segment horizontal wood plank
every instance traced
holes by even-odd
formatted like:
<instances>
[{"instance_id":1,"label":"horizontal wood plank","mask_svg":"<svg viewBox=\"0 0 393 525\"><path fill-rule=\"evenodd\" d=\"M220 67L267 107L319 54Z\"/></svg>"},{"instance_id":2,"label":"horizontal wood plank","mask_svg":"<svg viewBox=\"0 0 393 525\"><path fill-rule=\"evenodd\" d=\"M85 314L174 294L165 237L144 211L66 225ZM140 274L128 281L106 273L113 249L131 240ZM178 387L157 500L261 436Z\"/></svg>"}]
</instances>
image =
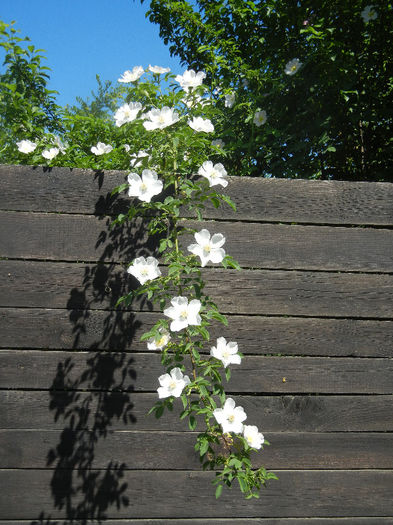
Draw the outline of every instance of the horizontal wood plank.
<instances>
[{"instance_id":1,"label":"horizontal wood plank","mask_svg":"<svg viewBox=\"0 0 393 525\"><path fill-rule=\"evenodd\" d=\"M3 429L62 429L72 421L81 428L96 428L99 424L103 429L116 430L183 431L188 429L187 421L179 420L181 403L177 399L173 412L166 412L163 418L157 419L147 413L157 400L157 394L144 394L133 392L87 392L63 391L59 383L59 389L50 391L36 391L0 390L0 424ZM251 396L233 396L237 404L243 406L250 421L266 432L393 432L393 395L366 396L362 395L303 395Z\"/></svg>"},{"instance_id":2,"label":"horizontal wood plank","mask_svg":"<svg viewBox=\"0 0 393 525\"><path fill-rule=\"evenodd\" d=\"M104 352L78 352L28 351L0 350L0 384L2 388L13 388L48 389L61 379L66 389L88 389L137 391L152 392L159 387L158 378L165 370L161 364L159 355L154 353L131 354ZM232 366L232 376L230 382L225 385L226 392L263 393L326 393L393 394L393 359L377 359L289 357L246 356L240 366ZM186 370L191 376L192 370L190 365L186 359Z\"/></svg>"},{"instance_id":3,"label":"horizontal wood plank","mask_svg":"<svg viewBox=\"0 0 393 525\"><path fill-rule=\"evenodd\" d=\"M165 471L124 471L120 464L114 464L103 472L88 471L76 473L71 477L66 473L57 475L54 479L52 471L16 470L0 470L0 506L2 518L15 519L31 518L45 512L53 518L82 517L85 513L94 511L108 518L187 517L242 517L333 516L392 516L391 488L393 481L393 471L279 471L279 480L270 482L259 500L244 500L237 488L225 491L220 499L216 501L210 481L215 475L209 472ZM98 501L86 491L93 480L100 497ZM75 492L70 496L71 486Z\"/></svg>"},{"instance_id":4,"label":"horizontal wood plank","mask_svg":"<svg viewBox=\"0 0 393 525\"><path fill-rule=\"evenodd\" d=\"M392 517L385 518L368 516L361 518L231 518L231 525L392 525ZM145 519L127 519L105 520L105 525L228 525L228 518L222 518L212 519L208 518L198 519L191 518L181 519L174 519L166 518L163 520L159 518ZM45 525L60 525L57 521L45 521L44 513L38 520L0 520L0 525L42 525L44 520ZM97 525L97 521L85 520L82 525ZM61 525L74 525L71 521L61 521Z\"/></svg>"},{"instance_id":5,"label":"horizontal wood plank","mask_svg":"<svg viewBox=\"0 0 393 525\"><path fill-rule=\"evenodd\" d=\"M271 354L317 356L390 357L393 337L393 322L346 319L334 319L271 317L228 315L228 326L224 328L216 323L211 328L211 342L223 334L229 340L236 340L243 354ZM146 351L146 342L140 342L141 335L146 331L160 318L160 314L144 312L136 313L93 310L69 310L34 308L1 308L0 313L0 347L20 349L81 349ZM206 351L210 350L211 344L206 344Z\"/></svg>"},{"instance_id":6,"label":"horizontal wood plank","mask_svg":"<svg viewBox=\"0 0 393 525\"><path fill-rule=\"evenodd\" d=\"M338 273L321 273L317 272L252 270L245 271L206 269L204 276L206 283L205 292L216 300L222 313L265 315L287 315L315 317L350 317L378 319L392 319L393 289L393 275ZM16 261L2 260L0 264L0 270L5 277L0 283L0 307L26 307L82 309L99 309L114 308L118 298L127 293L135 286L135 279L127 274L123 267L102 264L92 265L73 263L53 263L42 261ZM150 310L154 307L143 298L130 305L129 310Z\"/></svg>"},{"instance_id":7,"label":"horizontal wood plank","mask_svg":"<svg viewBox=\"0 0 393 525\"><path fill-rule=\"evenodd\" d=\"M237 214L233 213L229 207L225 206L216 211L212 206L204 213L207 218L227 218L245 220L332 224L393 225L393 186L389 183L268 179L243 177L230 177L228 186L224 191L237 203ZM116 200L109 196L112 189L125 181L126 173L108 171L104 173L91 170L60 168L47 168L23 166L0 166L0 182L2 190L0 194L0 209L7 210L104 214L124 212L131 201L124 195Z\"/></svg>"},{"instance_id":8,"label":"horizontal wood plank","mask_svg":"<svg viewBox=\"0 0 393 525\"><path fill-rule=\"evenodd\" d=\"M356 271L375 272L393 272L393 230L369 228L351 228L248 223L204 222L203 224L189 223L193 227L200 229L205 226L213 233L222 232L227 239L225 248L242 266L256 268ZM153 251L154 243L147 243L146 226L138 219L133 227L128 225L110 229L111 220L107 218L101 219L92 216L32 213L0 212L0 219L2 226L0 237L0 255L9 258L98 261L106 262L113 261L129 262L135 257L143 253L149 248ZM183 243L184 250L193 240L192 236L186 236Z\"/></svg>"},{"instance_id":9,"label":"horizontal wood plank","mask_svg":"<svg viewBox=\"0 0 393 525\"><path fill-rule=\"evenodd\" d=\"M74 428L69 424L61 432L36 430L22 431L0 430L0 469L46 469L73 469L76 463L83 464L86 460L91 468L104 469L111 462L118 462L124 464L126 470L150 469L155 470L161 469L166 470L170 464L171 470L202 470L199 455L194 448L197 434L192 432L159 432L111 431L102 436L97 432ZM271 445L252 455L253 466L273 469L341 469L393 469L393 433L286 433L264 433Z\"/></svg>"}]
</instances>

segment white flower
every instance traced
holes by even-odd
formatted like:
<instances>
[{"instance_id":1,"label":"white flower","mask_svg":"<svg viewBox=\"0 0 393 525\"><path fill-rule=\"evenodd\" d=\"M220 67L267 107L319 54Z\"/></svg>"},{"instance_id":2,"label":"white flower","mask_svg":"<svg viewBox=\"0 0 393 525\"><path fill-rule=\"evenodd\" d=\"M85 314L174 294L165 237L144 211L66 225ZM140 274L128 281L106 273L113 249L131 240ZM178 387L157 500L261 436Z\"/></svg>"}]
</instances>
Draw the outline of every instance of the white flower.
<instances>
[{"instance_id":1,"label":"white flower","mask_svg":"<svg viewBox=\"0 0 393 525\"><path fill-rule=\"evenodd\" d=\"M210 355L223 362L224 368L231 364L241 364L241 358L238 352L238 344L235 342L227 342L224 337L219 337L217 340L217 347L211 347Z\"/></svg>"},{"instance_id":2,"label":"white flower","mask_svg":"<svg viewBox=\"0 0 393 525\"><path fill-rule=\"evenodd\" d=\"M142 178L136 173L130 173L128 176L128 182L130 186L127 194L131 197L138 197L141 201L146 202L150 202L152 197L159 194L162 191L163 185L162 181L158 179L157 173L153 170L147 169L142 170Z\"/></svg>"},{"instance_id":3,"label":"white flower","mask_svg":"<svg viewBox=\"0 0 393 525\"><path fill-rule=\"evenodd\" d=\"M148 68L149 71L155 74L162 74L167 73L171 71L170 68L165 68L158 66L153 66L149 65Z\"/></svg>"},{"instance_id":4,"label":"white flower","mask_svg":"<svg viewBox=\"0 0 393 525\"><path fill-rule=\"evenodd\" d=\"M37 145L37 144L29 140L20 140L22 141L16 143L18 149L21 153L28 154L32 152L36 149Z\"/></svg>"},{"instance_id":5,"label":"white flower","mask_svg":"<svg viewBox=\"0 0 393 525\"><path fill-rule=\"evenodd\" d=\"M263 434L259 432L257 426L251 425L244 425L243 431L243 435L247 442L249 446L256 449L260 449L261 448L263 443L264 443L264 438Z\"/></svg>"},{"instance_id":6,"label":"white flower","mask_svg":"<svg viewBox=\"0 0 393 525\"><path fill-rule=\"evenodd\" d=\"M166 329L161 328L158 335L149 339L147 343L147 346L149 350L160 350L164 348L169 342L171 338L169 333Z\"/></svg>"},{"instance_id":7,"label":"white flower","mask_svg":"<svg viewBox=\"0 0 393 525\"><path fill-rule=\"evenodd\" d=\"M52 140L52 145L53 143L55 147L57 147L62 154L65 154L66 146L67 148L68 144L62 142L62 141L59 136L55 135Z\"/></svg>"},{"instance_id":8,"label":"white flower","mask_svg":"<svg viewBox=\"0 0 393 525\"><path fill-rule=\"evenodd\" d=\"M267 119L266 111L264 110L260 111L257 111L254 116L253 123L258 127L266 123Z\"/></svg>"},{"instance_id":9,"label":"white flower","mask_svg":"<svg viewBox=\"0 0 393 525\"><path fill-rule=\"evenodd\" d=\"M214 146L220 149L224 149L223 148L225 144L223 140L221 139L216 139L211 142L212 146Z\"/></svg>"},{"instance_id":10,"label":"white flower","mask_svg":"<svg viewBox=\"0 0 393 525\"><path fill-rule=\"evenodd\" d=\"M176 75L175 80L179 83L183 90L187 91L191 90L196 87L202 85L203 81L207 74L201 71L197 73L193 70L186 70L183 75Z\"/></svg>"},{"instance_id":11,"label":"white flower","mask_svg":"<svg viewBox=\"0 0 393 525\"><path fill-rule=\"evenodd\" d=\"M165 309L163 313L166 316L172 319L170 330L174 332L180 331L190 325L201 325L201 318L199 314L201 304L200 300L192 299L189 304L186 297L179 296L173 298L171 301L172 306Z\"/></svg>"},{"instance_id":12,"label":"white flower","mask_svg":"<svg viewBox=\"0 0 393 525\"><path fill-rule=\"evenodd\" d=\"M132 71L128 70L124 72L122 76L118 79L118 82L124 83L128 83L133 82L137 80L141 77L144 72L144 70L142 66L135 66L132 70Z\"/></svg>"},{"instance_id":13,"label":"white flower","mask_svg":"<svg viewBox=\"0 0 393 525\"><path fill-rule=\"evenodd\" d=\"M220 162L214 165L212 161L205 161L199 169L198 174L208 179L210 187L217 185L221 185L225 188L228 184L228 181L224 178L228 175L224 167Z\"/></svg>"},{"instance_id":14,"label":"white flower","mask_svg":"<svg viewBox=\"0 0 393 525\"><path fill-rule=\"evenodd\" d=\"M128 122L130 122L136 119L138 112L142 110L142 104L139 102L132 102L129 104L125 104L120 107L114 114L114 118L116 122L116 126L119 127Z\"/></svg>"},{"instance_id":15,"label":"white flower","mask_svg":"<svg viewBox=\"0 0 393 525\"><path fill-rule=\"evenodd\" d=\"M364 23L366 23L366 25L369 21L374 20L378 17L378 14L374 7L375 6L370 5L368 6L366 6L361 13L361 17L363 18Z\"/></svg>"},{"instance_id":16,"label":"white flower","mask_svg":"<svg viewBox=\"0 0 393 525\"><path fill-rule=\"evenodd\" d=\"M198 94L191 94L193 95L188 95L188 96L181 99L181 102L187 106L189 108L196 107L194 106L200 105L203 107L207 106L207 105L211 104L211 100L207 98L202 98L202 96Z\"/></svg>"},{"instance_id":17,"label":"white flower","mask_svg":"<svg viewBox=\"0 0 393 525\"><path fill-rule=\"evenodd\" d=\"M157 390L159 398L166 398L172 396L176 397L180 397L184 388L189 384L190 384L190 380L188 376L183 374L179 367L171 369L170 374L165 374L161 375L158 379L161 386Z\"/></svg>"},{"instance_id":18,"label":"white flower","mask_svg":"<svg viewBox=\"0 0 393 525\"><path fill-rule=\"evenodd\" d=\"M55 147L43 151L42 154L43 157L48 160L52 160L54 158L58 155L60 150L56 147Z\"/></svg>"},{"instance_id":19,"label":"white flower","mask_svg":"<svg viewBox=\"0 0 393 525\"><path fill-rule=\"evenodd\" d=\"M133 168L137 168L142 166L142 162L141 159L146 157L150 157L150 155L146 152L142 150L141 150L137 153L132 155L133 157L130 162L130 166Z\"/></svg>"},{"instance_id":20,"label":"white flower","mask_svg":"<svg viewBox=\"0 0 393 525\"><path fill-rule=\"evenodd\" d=\"M113 148L111 145L106 145L105 143L99 142L98 142L96 146L91 147L91 152L97 156L105 154L111 152Z\"/></svg>"},{"instance_id":21,"label":"white flower","mask_svg":"<svg viewBox=\"0 0 393 525\"><path fill-rule=\"evenodd\" d=\"M214 132L214 127L212 123L209 119L204 119L201 117L195 117L190 121L188 121L188 125L193 129L198 132Z\"/></svg>"},{"instance_id":22,"label":"white flower","mask_svg":"<svg viewBox=\"0 0 393 525\"><path fill-rule=\"evenodd\" d=\"M127 272L135 277L142 285L146 282L154 279L160 276L161 272L158 266L158 260L153 257L149 256L146 260L145 257L139 257L134 260L132 265L128 267Z\"/></svg>"},{"instance_id":23,"label":"white flower","mask_svg":"<svg viewBox=\"0 0 393 525\"><path fill-rule=\"evenodd\" d=\"M179 114L169 107L166 106L161 109L154 108L144 115L146 119L150 119L142 124L146 130L150 130L161 129L165 128L175 123L179 120Z\"/></svg>"},{"instance_id":24,"label":"white flower","mask_svg":"<svg viewBox=\"0 0 393 525\"><path fill-rule=\"evenodd\" d=\"M232 398L228 398L225 403L223 408L214 409L213 414L216 420L222 427L224 433L228 433L232 432L240 434L243 430L243 422L247 417L242 407L235 407L235 403Z\"/></svg>"},{"instance_id":25,"label":"white flower","mask_svg":"<svg viewBox=\"0 0 393 525\"><path fill-rule=\"evenodd\" d=\"M130 150L131 149L129 144L124 144L123 146L126 152L128 153Z\"/></svg>"},{"instance_id":26,"label":"white flower","mask_svg":"<svg viewBox=\"0 0 393 525\"><path fill-rule=\"evenodd\" d=\"M235 99L236 97L235 93L231 93L226 95L225 96L225 107L230 108L232 108L235 103Z\"/></svg>"},{"instance_id":27,"label":"white flower","mask_svg":"<svg viewBox=\"0 0 393 525\"><path fill-rule=\"evenodd\" d=\"M298 71L302 64L299 60L299 59L296 58L291 60L286 64L285 69L285 73L288 75L293 75Z\"/></svg>"},{"instance_id":28,"label":"white flower","mask_svg":"<svg viewBox=\"0 0 393 525\"><path fill-rule=\"evenodd\" d=\"M215 234L211 237L210 232L206 229L202 229L201 231L194 234L197 244L190 244L187 249L192 253L200 257L201 259L201 266L203 267L210 261L214 263L221 263L225 256L225 251L222 247L225 242L225 237L220 233Z\"/></svg>"}]
</instances>

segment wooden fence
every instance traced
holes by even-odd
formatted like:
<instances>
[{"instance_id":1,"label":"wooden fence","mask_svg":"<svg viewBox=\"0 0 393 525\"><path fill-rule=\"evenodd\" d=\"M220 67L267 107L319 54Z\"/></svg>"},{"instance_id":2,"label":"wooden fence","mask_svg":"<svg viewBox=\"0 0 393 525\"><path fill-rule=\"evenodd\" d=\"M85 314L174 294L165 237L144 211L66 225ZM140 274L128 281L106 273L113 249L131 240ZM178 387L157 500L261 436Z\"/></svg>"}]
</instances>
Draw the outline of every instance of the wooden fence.
<instances>
[{"instance_id":1,"label":"wooden fence","mask_svg":"<svg viewBox=\"0 0 393 525\"><path fill-rule=\"evenodd\" d=\"M113 308L118 296L132 287L132 278L125 273L124 264L139 254L146 254L149 247L142 222L110 230L111 216L126 207L127 197L112 199L108 192L125 179L122 173L0 166L1 193L0 282L1 333L0 404L0 525L76 523L206 525L301 525L393 524L393 361L393 185L381 183L322 182L231 178L227 193L238 203L236 216L227 208L206 211L209 231L225 233L228 251L246 268L241 272L206 267L207 287L229 319L229 328L215 327L213 337L221 335L237 341L245 356L240 367L235 367L227 389L246 410L250 424L256 424L272 444L254 459L277 473L280 481L272 481L257 500L244 501L236 487L215 501L210 472L202 472L193 446L194 436L175 412L160 419L145 415L156 399L157 377L162 371L157 352L148 352L138 337L161 315L143 299L124 312Z\"/></svg>"}]
</instances>

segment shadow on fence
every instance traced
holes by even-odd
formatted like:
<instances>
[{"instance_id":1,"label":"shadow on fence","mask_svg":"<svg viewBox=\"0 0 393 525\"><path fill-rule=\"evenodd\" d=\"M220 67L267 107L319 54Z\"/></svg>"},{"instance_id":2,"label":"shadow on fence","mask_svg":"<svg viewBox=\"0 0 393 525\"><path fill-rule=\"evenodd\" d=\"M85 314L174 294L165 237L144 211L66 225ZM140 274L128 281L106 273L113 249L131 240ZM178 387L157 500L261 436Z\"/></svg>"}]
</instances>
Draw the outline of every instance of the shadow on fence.
<instances>
[{"instance_id":1,"label":"shadow on fence","mask_svg":"<svg viewBox=\"0 0 393 525\"><path fill-rule=\"evenodd\" d=\"M53 470L50 489L53 506L62 516L62 520L52 520L50 514L43 511L31 525L54 525L62 522L84 524L89 520L100 522L106 518L108 510L113 506L118 510L131 504L127 495L127 484L123 478L127 465L111 458L105 466L95 467L97 446L111 431L113 424L121 422L125 427L136 422L133 407L132 397L137 373L133 367L133 358L123 350L129 347L140 324L131 312L123 312L114 308L118 298L129 291L131 278L125 273L125 268L116 261L129 262L138 255L150 255L154 249L154 245L146 243L146 235L142 221L132 226L126 224L110 228L112 220L106 216L103 220L103 227L96 244L96 248L105 248L97 264L86 265L82 286L71 290L67 305L70 322L73 328L73 346L78 349L81 336L85 334L87 320L91 314L90 310L105 305L105 313L102 326L97 328L96 340L87 347L89 353L84 369L78 371L74 359L70 357L58 363L57 370L50 391L49 410L53 413L54 421L63 423L57 446L50 449L47 455L47 467ZM102 209L102 202L97 202L96 209ZM100 183L99 173L96 180ZM149 309L152 305L144 304Z\"/></svg>"}]
</instances>

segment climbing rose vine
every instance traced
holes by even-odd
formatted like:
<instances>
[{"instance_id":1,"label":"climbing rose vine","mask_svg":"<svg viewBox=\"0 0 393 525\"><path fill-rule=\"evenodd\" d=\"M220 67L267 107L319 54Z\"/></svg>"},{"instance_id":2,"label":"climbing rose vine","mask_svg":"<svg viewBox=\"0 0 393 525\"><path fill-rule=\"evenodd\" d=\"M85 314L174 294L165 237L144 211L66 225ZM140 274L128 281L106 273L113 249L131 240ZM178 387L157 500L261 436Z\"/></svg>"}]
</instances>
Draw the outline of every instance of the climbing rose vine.
<instances>
[{"instance_id":1,"label":"climbing rose vine","mask_svg":"<svg viewBox=\"0 0 393 525\"><path fill-rule=\"evenodd\" d=\"M160 354L163 372L157 379L157 401L150 411L158 418L176 405L180 410L179 419L186 420L191 431L197 430L195 449L199 455L203 468L215 471L216 498L220 496L224 485L230 487L236 479L246 498L257 497L260 488L276 476L263 468L253 469L251 454L268 444L257 427L248 421L246 411L225 393L224 383L230 380L232 366L241 366L242 356L237 342L227 340L225 331L228 321L219 311L217 304L205 291L205 266L214 265L240 270L240 266L226 251L227 240L214 223L207 229L200 224L207 207L226 205L235 210L235 205L227 195L219 192L230 184L227 171L222 161L225 157L225 144L215 133L214 121L218 113L213 95L203 84L205 72L191 70L176 76L161 66L137 67L126 71L118 78L121 96L110 122L101 123L93 130L79 117L72 122L62 138L48 135L35 142L23 140L16 145L20 152L48 162L69 165L76 156L90 168L127 170L126 181L114 190L113 194L125 192L130 202L128 212L117 215L114 224L143 219L147 233L156 247L153 254L146 247L125 269L124 278L129 280L130 291L118 300L118 306L129 307L141 294L157 305L162 313L156 324L142 336L149 351ZM255 126L266 122L266 111L255 112ZM217 331L217 324L222 326L215 343L210 343L210 331L212 327ZM225 94L226 107L230 108L235 102L235 94Z\"/></svg>"}]
</instances>

